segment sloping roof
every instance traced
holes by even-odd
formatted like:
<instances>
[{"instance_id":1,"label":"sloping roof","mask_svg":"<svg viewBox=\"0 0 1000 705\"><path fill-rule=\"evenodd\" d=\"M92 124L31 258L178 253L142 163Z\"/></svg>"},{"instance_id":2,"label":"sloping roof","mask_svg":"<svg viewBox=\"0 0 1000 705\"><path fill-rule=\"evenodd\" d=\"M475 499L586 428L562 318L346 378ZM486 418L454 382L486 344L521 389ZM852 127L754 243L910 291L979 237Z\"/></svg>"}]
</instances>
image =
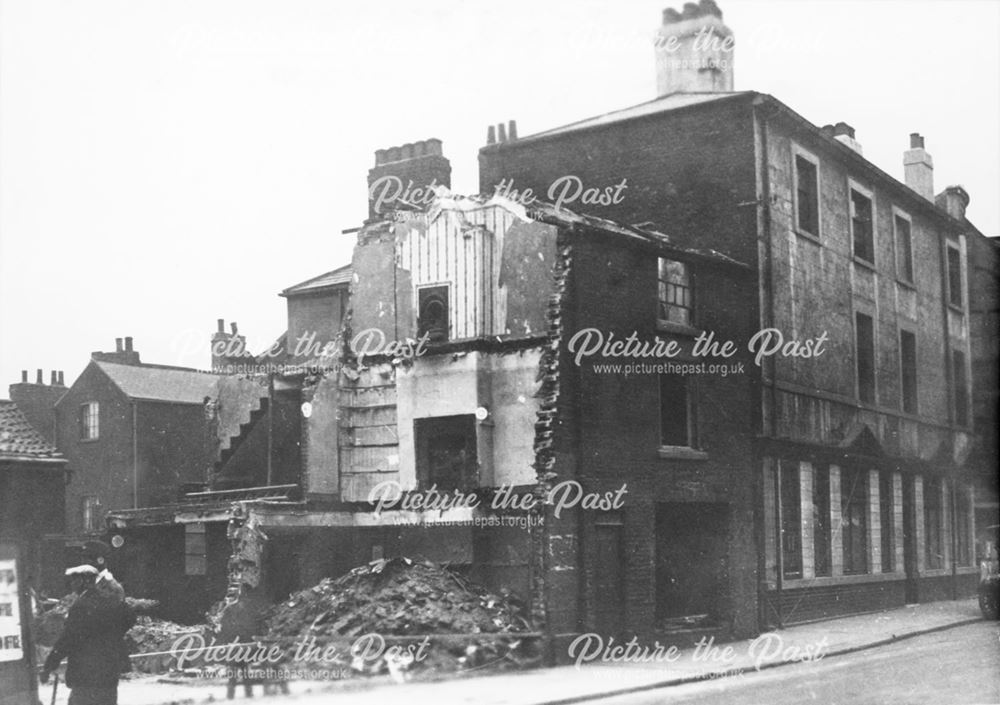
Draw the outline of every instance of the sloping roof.
<instances>
[{"instance_id":1,"label":"sloping roof","mask_svg":"<svg viewBox=\"0 0 1000 705\"><path fill-rule=\"evenodd\" d=\"M55 446L46 440L30 423L13 401L0 399L0 460L52 460L65 461Z\"/></svg>"},{"instance_id":2,"label":"sloping roof","mask_svg":"<svg viewBox=\"0 0 1000 705\"><path fill-rule=\"evenodd\" d=\"M545 138L557 135L630 120L637 118L719 100L735 96L749 96L751 91L732 92L674 93L643 103L537 133L521 137L509 143L498 143L502 145L522 143L536 138Z\"/></svg>"},{"instance_id":3,"label":"sloping roof","mask_svg":"<svg viewBox=\"0 0 1000 705\"><path fill-rule=\"evenodd\" d=\"M129 365L98 361L93 362L112 380L127 397L134 399L199 404L204 402L205 397L215 398L217 394L218 376L213 374L185 368L150 365Z\"/></svg>"},{"instance_id":4,"label":"sloping roof","mask_svg":"<svg viewBox=\"0 0 1000 705\"><path fill-rule=\"evenodd\" d=\"M338 285L350 284L353 274L353 269L351 263L339 268L304 281L283 290L279 295L284 296L316 293Z\"/></svg>"}]
</instances>

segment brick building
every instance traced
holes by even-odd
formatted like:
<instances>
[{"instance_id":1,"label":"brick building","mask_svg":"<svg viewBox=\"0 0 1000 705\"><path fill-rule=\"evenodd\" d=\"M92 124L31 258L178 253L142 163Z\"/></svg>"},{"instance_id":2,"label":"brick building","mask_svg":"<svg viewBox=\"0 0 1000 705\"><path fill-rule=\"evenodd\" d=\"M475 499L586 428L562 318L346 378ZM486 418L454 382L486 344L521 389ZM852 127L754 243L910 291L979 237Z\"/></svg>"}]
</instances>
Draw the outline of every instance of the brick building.
<instances>
[{"instance_id":1,"label":"brick building","mask_svg":"<svg viewBox=\"0 0 1000 705\"><path fill-rule=\"evenodd\" d=\"M731 482L753 486L757 528L744 527L755 536L759 587L761 624L785 623L967 594L975 587L972 547L972 498L965 463L972 441L967 250L966 193L956 186L934 196L932 162L917 134L905 156L905 185L866 160L850 125L816 127L773 97L749 91L733 92L731 50L720 56L698 54L693 43L702 29L730 37L715 3L706 0L679 13L667 9L657 44L659 96L650 102L525 137L489 143L480 150L480 191L530 190L558 202L623 183L622 199L592 200L587 212L626 223L653 223L688 248L713 248L752 268L738 307L756 329L777 328L787 340L825 341L825 354L811 359L773 354L748 368L745 414L714 432L728 435L724 445L753 447L727 469ZM624 513L629 576L651 570L647 515ZM586 434L596 453L618 458L639 448L620 443L620 434L634 434L636 419L625 417L614 433ZM625 615L644 612L648 588L624 599ZM678 483L679 501L702 501ZM743 331L719 327L719 338L734 338ZM675 57L663 54L670 45L681 49ZM663 475L676 476L664 460Z\"/></svg>"}]
</instances>

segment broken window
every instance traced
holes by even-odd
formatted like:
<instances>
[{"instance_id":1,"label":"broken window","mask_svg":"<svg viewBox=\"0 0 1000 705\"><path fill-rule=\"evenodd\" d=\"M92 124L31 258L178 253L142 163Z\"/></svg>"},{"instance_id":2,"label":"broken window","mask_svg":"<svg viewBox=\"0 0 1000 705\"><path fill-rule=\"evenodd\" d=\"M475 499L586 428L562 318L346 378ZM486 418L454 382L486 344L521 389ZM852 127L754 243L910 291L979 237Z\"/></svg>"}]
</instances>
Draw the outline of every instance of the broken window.
<instances>
[{"instance_id":1,"label":"broken window","mask_svg":"<svg viewBox=\"0 0 1000 705\"><path fill-rule=\"evenodd\" d=\"M796 194L797 224L799 229L812 235L819 237L819 223L818 212L819 208L818 189L818 174L816 164L801 154L797 154L795 158L796 172Z\"/></svg>"},{"instance_id":2,"label":"broken window","mask_svg":"<svg viewBox=\"0 0 1000 705\"><path fill-rule=\"evenodd\" d=\"M99 438L99 402L93 401L85 404L81 405L79 413L79 431L81 440L94 440Z\"/></svg>"},{"instance_id":3,"label":"broken window","mask_svg":"<svg viewBox=\"0 0 1000 705\"><path fill-rule=\"evenodd\" d=\"M464 491L475 489L478 485L478 469L475 415L463 415L415 419L414 424L418 482L421 487L428 488L435 484L440 492L458 489Z\"/></svg>"},{"instance_id":4,"label":"broken window","mask_svg":"<svg viewBox=\"0 0 1000 705\"><path fill-rule=\"evenodd\" d=\"M691 385L685 376L664 374L660 376L660 408L661 446L695 447L694 420Z\"/></svg>"},{"instance_id":5,"label":"broken window","mask_svg":"<svg viewBox=\"0 0 1000 705\"><path fill-rule=\"evenodd\" d=\"M659 257L658 264L658 278L659 282L658 303L658 320L662 322L668 322L691 326L693 321L692 310L692 294L691 277L688 267L685 263Z\"/></svg>"},{"instance_id":6,"label":"broken window","mask_svg":"<svg viewBox=\"0 0 1000 705\"><path fill-rule=\"evenodd\" d=\"M841 520L843 547L843 574L859 574L867 572L867 524L868 504L867 471L852 469L844 469L841 474Z\"/></svg>"},{"instance_id":7,"label":"broken window","mask_svg":"<svg viewBox=\"0 0 1000 705\"><path fill-rule=\"evenodd\" d=\"M440 342L447 341L449 336L449 298L447 286L434 286L418 289L418 338L427 334L429 342Z\"/></svg>"},{"instance_id":8,"label":"broken window","mask_svg":"<svg viewBox=\"0 0 1000 705\"><path fill-rule=\"evenodd\" d=\"M852 188L850 192L850 209L854 256L868 263L874 263L873 211L871 198L860 191Z\"/></svg>"}]
</instances>

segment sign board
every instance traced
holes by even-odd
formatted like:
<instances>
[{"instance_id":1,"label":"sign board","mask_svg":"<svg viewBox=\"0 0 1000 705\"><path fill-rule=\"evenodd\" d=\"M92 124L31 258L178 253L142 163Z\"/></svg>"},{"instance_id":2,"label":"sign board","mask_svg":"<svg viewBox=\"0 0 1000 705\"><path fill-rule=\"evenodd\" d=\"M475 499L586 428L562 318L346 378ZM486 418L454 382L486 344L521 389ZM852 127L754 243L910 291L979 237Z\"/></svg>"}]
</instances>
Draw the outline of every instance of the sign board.
<instances>
[{"instance_id":1,"label":"sign board","mask_svg":"<svg viewBox=\"0 0 1000 705\"><path fill-rule=\"evenodd\" d=\"M18 661L24 658L18 587L18 579L15 559L0 560L0 662Z\"/></svg>"}]
</instances>

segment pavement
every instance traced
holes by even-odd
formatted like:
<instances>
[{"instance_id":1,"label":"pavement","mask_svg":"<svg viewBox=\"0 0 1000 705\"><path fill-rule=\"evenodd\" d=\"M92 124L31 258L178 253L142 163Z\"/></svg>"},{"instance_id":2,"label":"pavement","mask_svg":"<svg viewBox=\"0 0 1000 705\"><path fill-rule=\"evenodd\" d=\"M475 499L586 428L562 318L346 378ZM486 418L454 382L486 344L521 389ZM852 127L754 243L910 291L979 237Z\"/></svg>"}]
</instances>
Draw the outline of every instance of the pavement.
<instances>
[{"instance_id":1,"label":"pavement","mask_svg":"<svg viewBox=\"0 0 1000 705\"><path fill-rule=\"evenodd\" d=\"M976 599L919 604L877 613L840 618L789 627L748 640L726 643L705 641L693 648L669 649L669 640L660 641L660 650L612 650L618 643L600 645L595 641L580 644L574 653L580 664L479 676L471 673L445 680L394 683L386 677L317 682L292 682L291 695L260 698L260 687L255 687L256 703L291 702L307 705L328 701L334 694L338 702L350 705L382 705L386 702L430 702L489 705L564 705L768 669L816 662L827 657L856 652L982 620ZM220 682L162 682L162 677L124 681L119 688L119 705L172 705L224 700L226 687ZM48 703L50 687L43 686L40 695ZM241 688L236 699L244 699Z\"/></svg>"}]
</instances>

